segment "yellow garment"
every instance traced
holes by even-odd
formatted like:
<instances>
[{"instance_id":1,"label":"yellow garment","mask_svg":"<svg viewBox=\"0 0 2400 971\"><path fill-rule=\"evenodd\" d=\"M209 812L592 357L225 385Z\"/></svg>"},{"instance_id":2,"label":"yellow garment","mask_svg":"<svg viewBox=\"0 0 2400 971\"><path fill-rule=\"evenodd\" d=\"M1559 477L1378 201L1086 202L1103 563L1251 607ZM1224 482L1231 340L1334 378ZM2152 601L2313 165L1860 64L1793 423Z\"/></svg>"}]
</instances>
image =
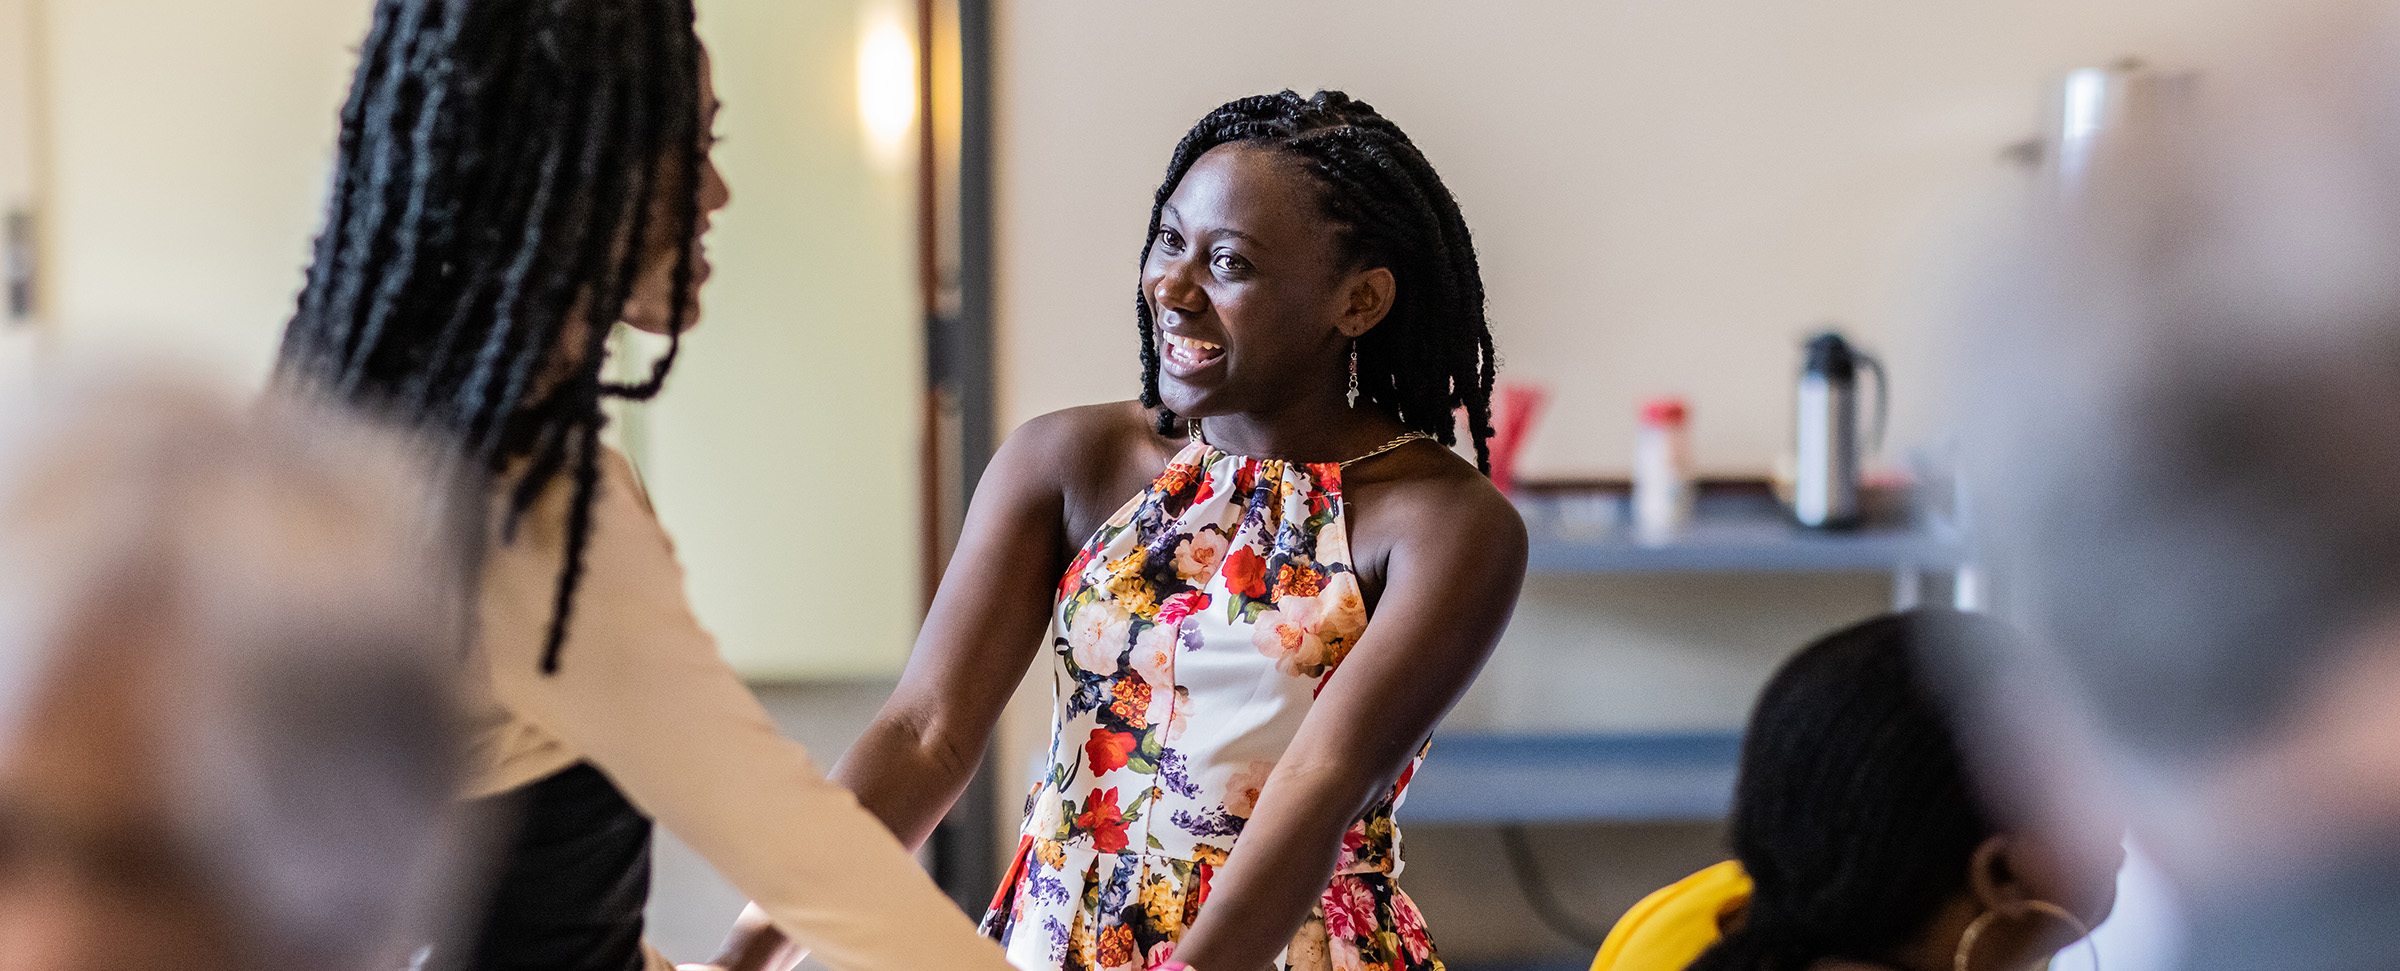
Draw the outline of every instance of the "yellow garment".
<instances>
[{"instance_id":1,"label":"yellow garment","mask_svg":"<svg viewBox=\"0 0 2400 971\"><path fill-rule=\"evenodd\" d=\"M1642 899L1617 923L1603 943L1591 971L1682 971L1720 938L1722 919L1747 904L1754 885L1737 861L1725 861L1702 870Z\"/></svg>"}]
</instances>

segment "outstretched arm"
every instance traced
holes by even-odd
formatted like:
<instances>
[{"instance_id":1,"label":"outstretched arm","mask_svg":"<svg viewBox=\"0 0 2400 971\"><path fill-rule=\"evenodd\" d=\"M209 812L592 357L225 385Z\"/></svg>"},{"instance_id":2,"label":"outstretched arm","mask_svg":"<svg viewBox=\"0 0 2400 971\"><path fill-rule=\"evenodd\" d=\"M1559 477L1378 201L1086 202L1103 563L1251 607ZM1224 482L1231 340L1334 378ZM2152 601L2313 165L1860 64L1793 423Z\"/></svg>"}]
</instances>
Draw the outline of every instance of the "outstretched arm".
<instances>
[{"instance_id":1,"label":"outstretched arm","mask_svg":"<svg viewBox=\"0 0 2400 971\"><path fill-rule=\"evenodd\" d=\"M1506 626L1522 584L1526 561L1526 533L1514 509L1478 481L1472 494L1400 509L1401 535L1390 556L1384 591L1369 629L1328 681L1295 739L1273 771L1231 856L1214 878L1208 903L1180 943L1174 957L1200 971L1258 971L1287 946L1333 875L1344 831L1394 782L1438 721L1471 682Z\"/></svg>"},{"instance_id":2,"label":"outstretched arm","mask_svg":"<svg viewBox=\"0 0 2400 971\"><path fill-rule=\"evenodd\" d=\"M1064 501L1058 475L1077 436L1052 417L1030 422L1003 445L979 483L963 533L897 690L834 771L834 776L911 851L919 847L969 783L1009 697L1038 653L1057 579L1065 567L1060 548ZM779 932L752 907L737 924L715 964L731 971L787 971L794 956Z\"/></svg>"},{"instance_id":3,"label":"outstretched arm","mask_svg":"<svg viewBox=\"0 0 2400 971\"><path fill-rule=\"evenodd\" d=\"M862 809L850 792L826 780L801 747L783 737L689 610L670 541L641 500L629 466L611 452L595 505L584 584L565 662L554 675L539 666L562 540L548 517L528 518L516 543L495 548L485 567L484 641L495 700L581 753L641 809L692 846L735 886L750 895L781 928L833 966L855 971L949 968L1008 971L1004 957L938 889L881 823Z\"/></svg>"}]
</instances>

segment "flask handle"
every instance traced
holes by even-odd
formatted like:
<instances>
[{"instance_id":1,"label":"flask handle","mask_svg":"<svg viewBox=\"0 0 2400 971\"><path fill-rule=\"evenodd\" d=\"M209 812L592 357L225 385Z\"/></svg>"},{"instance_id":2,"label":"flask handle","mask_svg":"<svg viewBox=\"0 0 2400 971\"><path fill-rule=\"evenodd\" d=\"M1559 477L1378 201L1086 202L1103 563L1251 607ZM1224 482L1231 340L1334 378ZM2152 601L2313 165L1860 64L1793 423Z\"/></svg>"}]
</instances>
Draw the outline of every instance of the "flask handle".
<instances>
[{"instance_id":1,"label":"flask handle","mask_svg":"<svg viewBox=\"0 0 2400 971\"><path fill-rule=\"evenodd\" d=\"M1889 390L1888 375L1879 359L1865 352L1852 348L1853 359L1874 373L1876 387L1874 432L1870 439L1872 443L1866 451L1869 456L1881 454L1888 428L1889 408Z\"/></svg>"}]
</instances>

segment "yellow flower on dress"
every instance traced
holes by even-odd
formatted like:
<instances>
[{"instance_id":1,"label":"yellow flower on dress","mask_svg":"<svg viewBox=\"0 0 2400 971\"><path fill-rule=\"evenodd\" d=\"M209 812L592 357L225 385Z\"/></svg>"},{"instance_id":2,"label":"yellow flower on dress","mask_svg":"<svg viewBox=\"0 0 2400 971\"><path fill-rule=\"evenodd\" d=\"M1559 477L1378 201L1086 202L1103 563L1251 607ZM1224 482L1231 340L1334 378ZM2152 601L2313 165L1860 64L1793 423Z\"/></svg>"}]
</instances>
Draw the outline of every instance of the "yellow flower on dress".
<instances>
[{"instance_id":1,"label":"yellow flower on dress","mask_svg":"<svg viewBox=\"0 0 2400 971\"><path fill-rule=\"evenodd\" d=\"M1047 839L1036 840L1035 851L1036 855L1045 866L1054 871L1063 870L1065 866L1064 845L1056 841Z\"/></svg>"},{"instance_id":2,"label":"yellow flower on dress","mask_svg":"<svg viewBox=\"0 0 2400 971\"><path fill-rule=\"evenodd\" d=\"M1148 552L1138 548L1125 556L1107 563L1105 568L1107 593L1112 596L1121 596L1134 590L1145 588L1149 585L1142 575L1142 569L1147 560Z\"/></svg>"},{"instance_id":3,"label":"yellow flower on dress","mask_svg":"<svg viewBox=\"0 0 2400 971\"><path fill-rule=\"evenodd\" d=\"M1094 943L1090 932L1089 919L1086 914L1077 913L1072 920L1069 941L1064 967L1068 971L1092 971L1089 956L1094 952Z\"/></svg>"},{"instance_id":4,"label":"yellow flower on dress","mask_svg":"<svg viewBox=\"0 0 2400 971\"><path fill-rule=\"evenodd\" d=\"M1145 587L1132 590L1117 598L1118 604L1130 615L1146 620L1154 620L1158 612L1158 605L1154 590Z\"/></svg>"},{"instance_id":5,"label":"yellow flower on dress","mask_svg":"<svg viewBox=\"0 0 2400 971\"><path fill-rule=\"evenodd\" d=\"M1141 901L1152 927L1162 929L1180 926L1184 909L1182 894L1176 883L1163 875L1152 875L1146 879L1141 892Z\"/></svg>"},{"instance_id":6,"label":"yellow flower on dress","mask_svg":"<svg viewBox=\"0 0 2400 971\"><path fill-rule=\"evenodd\" d=\"M1138 731L1148 727L1147 714L1154 692L1148 683L1136 678L1126 678L1116 681L1111 690L1114 700L1111 707L1114 713L1124 720L1129 727Z\"/></svg>"},{"instance_id":7,"label":"yellow flower on dress","mask_svg":"<svg viewBox=\"0 0 2400 971\"><path fill-rule=\"evenodd\" d=\"M1325 573L1304 564L1287 563L1280 569L1276 582L1277 597L1315 597L1324 590Z\"/></svg>"},{"instance_id":8,"label":"yellow flower on dress","mask_svg":"<svg viewBox=\"0 0 2400 971\"><path fill-rule=\"evenodd\" d=\"M1107 927L1100 935L1098 942L1098 962L1103 969L1131 968L1140 957L1131 929L1123 924Z\"/></svg>"}]
</instances>

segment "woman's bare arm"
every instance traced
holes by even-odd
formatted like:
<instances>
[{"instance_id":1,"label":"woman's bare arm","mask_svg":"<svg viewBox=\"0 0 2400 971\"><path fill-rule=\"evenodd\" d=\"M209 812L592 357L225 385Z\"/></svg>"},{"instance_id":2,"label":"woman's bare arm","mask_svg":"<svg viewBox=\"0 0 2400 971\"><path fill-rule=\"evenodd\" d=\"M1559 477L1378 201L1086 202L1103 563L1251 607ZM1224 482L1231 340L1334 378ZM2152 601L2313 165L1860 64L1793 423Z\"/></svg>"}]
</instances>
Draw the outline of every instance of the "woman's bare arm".
<instances>
[{"instance_id":1,"label":"woman's bare arm","mask_svg":"<svg viewBox=\"0 0 2400 971\"><path fill-rule=\"evenodd\" d=\"M1522 522L1507 502L1480 479L1413 497L1403 507L1387 509L1398 537L1389 558L1383 595L1367 632L1327 683L1291 746L1273 772L1227 864L1215 875L1208 904L1183 937L1174 956L1199 971L1257 971L1286 947L1334 872L1343 833L1395 780L1439 720L1471 682L1507 624L1524 577L1527 540Z\"/></svg>"}]
</instances>

